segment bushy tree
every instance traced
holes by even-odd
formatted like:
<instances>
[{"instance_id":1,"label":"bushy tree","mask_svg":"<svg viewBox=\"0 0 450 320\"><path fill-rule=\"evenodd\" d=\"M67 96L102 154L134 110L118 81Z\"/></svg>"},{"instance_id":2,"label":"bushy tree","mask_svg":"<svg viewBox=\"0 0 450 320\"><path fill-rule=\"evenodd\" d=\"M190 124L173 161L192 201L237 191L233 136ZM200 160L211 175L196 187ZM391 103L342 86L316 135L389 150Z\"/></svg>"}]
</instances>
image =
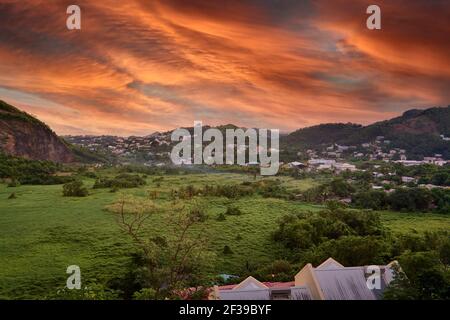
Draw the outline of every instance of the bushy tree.
<instances>
[{"instance_id":1,"label":"bushy tree","mask_svg":"<svg viewBox=\"0 0 450 320\"><path fill-rule=\"evenodd\" d=\"M88 195L89 193L86 187L84 187L83 182L80 180L75 180L77 181L70 182L63 185L63 195L67 197L84 197Z\"/></svg>"},{"instance_id":2,"label":"bushy tree","mask_svg":"<svg viewBox=\"0 0 450 320\"><path fill-rule=\"evenodd\" d=\"M344 236L356 235L363 236L378 235L382 234L382 227L379 214L375 212L351 210L331 207L326 210L315 212L301 212L296 214L286 215L279 219L278 228L273 234L273 239L281 243L288 248L293 250L298 249L307 249L313 246L319 245L323 242L333 239L338 239Z\"/></svg>"},{"instance_id":3,"label":"bushy tree","mask_svg":"<svg viewBox=\"0 0 450 320\"><path fill-rule=\"evenodd\" d=\"M106 208L116 214L118 225L134 242L143 255L143 263L140 274L142 280L142 288L153 289L155 293L154 298L158 299L167 297L176 298L180 290L191 287L200 287L209 281L210 262L213 256L206 248L206 240L203 221L208 217L201 203L195 202L189 205L174 204L169 210L163 210L155 206L152 201L147 198L143 198L121 194L116 203ZM151 235L144 231L145 222L150 216L157 213L165 215L168 228L163 234ZM148 291L137 294L136 298L148 297Z\"/></svg>"},{"instance_id":4,"label":"bushy tree","mask_svg":"<svg viewBox=\"0 0 450 320\"><path fill-rule=\"evenodd\" d=\"M335 240L326 241L304 253L303 258L304 261L308 261L316 265L319 264L328 258L332 257L341 263L346 266L358 266L365 265L382 264L385 262L388 245L383 238L374 236L360 237L362 236L345 236Z\"/></svg>"},{"instance_id":5,"label":"bushy tree","mask_svg":"<svg viewBox=\"0 0 450 320\"><path fill-rule=\"evenodd\" d=\"M375 191L365 191L357 193L352 196L352 202L356 207L377 210L385 210L388 206L388 197L385 192L381 191L373 190Z\"/></svg>"},{"instance_id":6,"label":"bushy tree","mask_svg":"<svg viewBox=\"0 0 450 320\"><path fill-rule=\"evenodd\" d=\"M225 215L231 215L238 216L243 214L241 210L237 207L233 206L228 206L226 210Z\"/></svg>"},{"instance_id":7,"label":"bushy tree","mask_svg":"<svg viewBox=\"0 0 450 320\"><path fill-rule=\"evenodd\" d=\"M96 179L93 187L94 189L101 188L112 188L117 190L121 188L135 188L141 186L146 185L146 181L142 177L138 175L134 175L126 173L121 173L123 174L118 175L112 179L108 178L100 178Z\"/></svg>"},{"instance_id":8,"label":"bushy tree","mask_svg":"<svg viewBox=\"0 0 450 320\"><path fill-rule=\"evenodd\" d=\"M423 188L401 188L397 189L389 195L389 204L392 209L398 211L428 211L433 203L433 199L431 191L427 189Z\"/></svg>"},{"instance_id":9,"label":"bushy tree","mask_svg":"<svg viewBox=\"0 0 450 320\"><path fill-rule=\"evenodd\" d=\"M440 262L438 252L434 251L426 252L406 252L398 258L402 270L397 270L396 276L384 295L384 299L419 300L432 300L439 299L446 300L450 298L450 270Z\"/></svg>"}]
</instances>

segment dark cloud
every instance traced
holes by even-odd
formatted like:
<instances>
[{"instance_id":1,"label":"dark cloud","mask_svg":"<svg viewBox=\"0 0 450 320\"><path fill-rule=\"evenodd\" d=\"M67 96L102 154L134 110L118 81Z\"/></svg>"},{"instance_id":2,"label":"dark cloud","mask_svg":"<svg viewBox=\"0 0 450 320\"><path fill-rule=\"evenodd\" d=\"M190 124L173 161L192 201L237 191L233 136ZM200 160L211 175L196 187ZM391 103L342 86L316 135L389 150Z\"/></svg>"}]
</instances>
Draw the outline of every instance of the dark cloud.
<instances>
[{"instance_id":1,"label":"dark cloud","mask_svg":"<svg viewBox=\"0 0 450 320\"><path fill-rule=\"evenodd\" d=\"M366 15L365 10L373 1L360 0L346 1L249 0L199 1L166 0L144 1L76 1L82 10L82 31L68 31L65 26L66 10L71 1L25 1L5 0L0 3L0 91L3 98L37 114L61 133L87 133L146 134L150 131L190 125L194 119L216 124L233 122L245 126L272 127L290 130L322 122L351 121L365 123L390 117L406 109L446 104L450 101L449 28L450 8L446 1L421 1L417 0L379 1L382 12L382 31L370 31L365 27Z\"/></svg>"}]
</instances>

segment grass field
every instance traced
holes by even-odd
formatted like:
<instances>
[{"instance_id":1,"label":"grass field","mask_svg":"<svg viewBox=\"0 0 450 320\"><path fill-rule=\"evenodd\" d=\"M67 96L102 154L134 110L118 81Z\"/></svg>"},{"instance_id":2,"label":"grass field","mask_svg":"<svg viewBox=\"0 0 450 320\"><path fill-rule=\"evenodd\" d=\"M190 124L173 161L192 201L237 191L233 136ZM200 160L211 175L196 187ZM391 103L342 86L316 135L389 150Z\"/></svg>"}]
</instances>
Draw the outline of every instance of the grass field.
<instances>
[{"instance_id":1,"label":"grass field","mask_svg":"<svg viewBox=\"0 0 450 320\"><path fill-rule=\"evenodd\" d=\"M114 201L117 195L106 189L90 189L90 196L83 198L70 198L62 196L62 186L21 186L12 189L0 184L0 298L42 298L46 295L65 285L67 265L80 265L83 282L102 282L124 274L129 255L134 248L128 237L121 233L112 214L104 209ZM208 247L218 256L211 262L216 273L238 273L247 262L254 265L267 263L279 257L283 250L270 240L270 234L276 226L277 218L287 213L302 210L316 210L321 207L291 201L253 196L234 201L224 198L212 197L208 199L207 213L210 217L207 222ZM138 196L145 196L149 190L158 190L160 194L157 205L166 206L170 189L189 184L200 186L211 184L238 183L252 178L244 175L220 173L222 174L206 174L165 176L158 188L153 181L155 177L147 177L148 186L125 191ZM396 232L404 232L446 229L450 229L450 217L428 214L413 214L382 212L384 224ZM163 234L167 227L166 222L162 215L155 214L147 221L146 230L153 235ZM292 189L304 190L316 184L311 180L295 180L291 178L281 178L285 186ZM230 204L239 207L244 214L240 216L228 216L225 221L218 221L214 218ZM235 254L225 256L221 253L224 245L229 245ZM17 195L17 199L6 199L13 191ZM85 179L86 185L92 186L93 180ZM241 240L235 239L238 234L242 236Z\"/></svg>"}]
</instances>

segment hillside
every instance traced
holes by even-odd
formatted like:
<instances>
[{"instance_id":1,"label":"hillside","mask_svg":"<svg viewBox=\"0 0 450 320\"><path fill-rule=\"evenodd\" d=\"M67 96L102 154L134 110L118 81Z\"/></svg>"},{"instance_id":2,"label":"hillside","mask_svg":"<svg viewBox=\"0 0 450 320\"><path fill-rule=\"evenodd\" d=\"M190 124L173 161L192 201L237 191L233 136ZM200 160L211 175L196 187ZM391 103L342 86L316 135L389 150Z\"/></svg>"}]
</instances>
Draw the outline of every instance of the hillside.
<instances>
[{"instance_id":1,"label":"hillside","mask_svg":"<svg viewBox=\"0 0 450 320\"><path fill-rule=\"evenodd\" d=\"M0 100L0 151L9 155L22 157L35 160L49 160L51 161L65 163L74 161L74 155L67 144L56 135L47 125L28 114Z\"/></svg>"},{"instance_id":2,"label":"hillside","mask_svg":"<svg viewBox=\"0 0 450 320\"><path fill-rule=\"evenodd\" d=\"M298 130L285 137L282 141L283 148L289 151L302 151L311 148L324 148L335 143L341 145L358 145L375 141L378 136L383 136L385 140L389 141L391 147L405 149L410 158L420 158L424 156L436 154L442 154L446 159L450 158L450 141L445 141L442 136L446 137L450 136L450 106L441 108L433 108L422 110L415 109L407 111L400 116L392 119L375 123L367 126L363 126L355 124L323 124Z\"/></svg>"},{"instance_id":3,"label":"hillside","mask_svg":"<svg viewBox=\"0 0 450 320\"><path fill-rule=\"evenodd\" d=\"M44 123L24 112L0 100L0 150L7 154L40 160L49 160L57 162L110 162L155 163L168 161L168 155L174 143L170 141L171 131L161 133L157 132L144 137L86 136L68 136L60 138ZM388 143L382 145L386 152L393 148L405 150L409 159L418 159L436 154L442 154L443 158L450 159L450 140L445 138L450 137L450 105L449 107L420 110L415 109L407 111L398 117L366 126L348 123L323 124L298 130L287 135L280 135L281 161L292 161L298 159L298 153L311 149L323 154L331 145L354 146L353 150L359 150L362 144L373 144L379 136L383 136L383 140ZM236 125L228 124L216 127L223 132L229 128L236 129ZM202 130L208 130L209 126L205 125ZM188 131L193 133L193 128L189 126Z\"/></svg>"}]
</instances>

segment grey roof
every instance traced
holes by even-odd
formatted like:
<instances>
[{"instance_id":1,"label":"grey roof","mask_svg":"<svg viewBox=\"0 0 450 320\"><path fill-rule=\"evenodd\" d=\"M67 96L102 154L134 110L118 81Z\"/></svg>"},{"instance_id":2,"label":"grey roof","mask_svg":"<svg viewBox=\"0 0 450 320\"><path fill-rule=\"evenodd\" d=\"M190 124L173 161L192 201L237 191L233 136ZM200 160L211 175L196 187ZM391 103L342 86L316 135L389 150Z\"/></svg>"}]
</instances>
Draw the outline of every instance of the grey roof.
<instances>
[{"instance_id":1,"label":"grey roof","mask_svg":"<svg viewBox=\"0 0 450 320\"><path fill-rule=\"evenodd\" d=\"M259 289L254 289L246 290L248 289L240 290L219 290L219 299L222 300L271 300L271 292L283 290L283 288L269 289L257 288ZM309 288L302 286L296 287L284 288L290 295L290 300L312 300L311 294Z\"/></svg>"},{"instance_id":2,"label":"grey roof","mask_svg":"<svg viewBox=\"0 0 450 320\"><path fill-rule=\"evenodd\" d=\"M267 287L267 289L261 288L262 289L242 290L219 290L219 299L222 300L270 300L270 291Z\"/></svg>"},{"instance_id":3,"label":"grey roof","mask_svg":"<svg viewBox=\"0 0 450 320\"><path fill-rule=\"evenodd\" d=\"M291 294L290 299L293 300L312 300L311 294L309 288L304 286L302 287L292 287L291 290Z\"/></svg>"},{"instance_id":4,"label":"grey roof","mask_svg":"<svg viewBox=\"0 0 450 320\"><path fill-rule=\"evenodd\" d=\"M364 269L364 267L345 267L347 268L331 269L316 269L315 272L316 276L326 300L376 300L377 298L376 294L367 287Z\"/></svg>"}]
</instances>

